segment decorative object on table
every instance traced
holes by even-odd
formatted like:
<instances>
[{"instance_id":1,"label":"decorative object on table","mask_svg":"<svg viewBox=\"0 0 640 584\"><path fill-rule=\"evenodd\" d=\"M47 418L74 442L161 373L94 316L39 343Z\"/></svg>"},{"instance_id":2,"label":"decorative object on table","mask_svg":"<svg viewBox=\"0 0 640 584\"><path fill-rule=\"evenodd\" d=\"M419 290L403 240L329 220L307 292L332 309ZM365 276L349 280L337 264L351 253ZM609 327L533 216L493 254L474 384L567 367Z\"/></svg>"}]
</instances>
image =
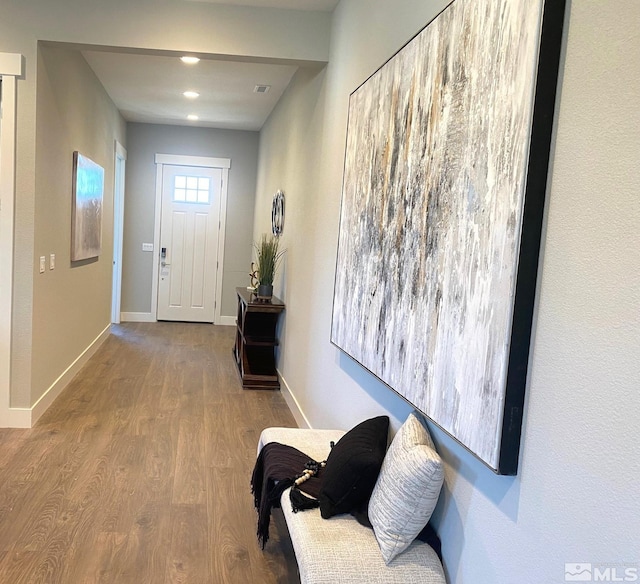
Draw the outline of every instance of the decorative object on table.
<instances>
[{"instance_id":1,"label":"decorative object on table","mask_svg":"<svg viewBox=\"0 0 640 584\"><path fill-rule=\"evenodd\" d=\"M350 96L338 253L330 340L415 406L497 473L516 474L517 468L529 348L565 0L498 0L474 2L454 0L424 29Z\"/></svg>"},{"instance_id":2,"label":"decorative object on table","mask_svg":"<svg viewBox=\"0 0 640 584\"><path fill-rule=\"evenodd\" d=\"M76 151L73 154L73 186L72 209L71 261L77 261L100 256L101 250L102 203L104 188L104 168Z\"/></svg>"},{"instance_id":3,"label":"decorative object on table","mask_svg":"<svg viewBox=\"0 0 640 584\"><path fill-rule=\"evenodd\" d=\"M285 210L285 198L283 190L278 190L273 198L272 205L272 232L274 236L278 237L282 234L284 226Z\"/></svg>"},{"instance_id":4,"label":"decorative object on table","mask_svg":"<svg viewBox=\"0 0 640 584\"><path fill-rule=\"evenodd\" d=\"M285 252L279 249L279 239L274 236L269 236L264 233L259 244L255 244L256 254L256 262L252 264L252 286L257 279L256 297L261 300L267 300L271 298L273 293L273 283L276 271Z\"/></svg>"}]
</instances>

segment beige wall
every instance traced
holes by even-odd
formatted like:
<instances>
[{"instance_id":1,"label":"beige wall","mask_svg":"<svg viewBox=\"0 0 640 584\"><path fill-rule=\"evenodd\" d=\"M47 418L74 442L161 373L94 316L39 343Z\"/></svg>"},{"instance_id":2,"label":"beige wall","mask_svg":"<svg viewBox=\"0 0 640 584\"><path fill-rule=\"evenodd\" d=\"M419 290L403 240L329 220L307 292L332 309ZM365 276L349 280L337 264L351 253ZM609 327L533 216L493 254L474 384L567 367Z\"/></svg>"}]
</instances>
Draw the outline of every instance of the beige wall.
<instances>
[{"instance_id":1,"label":"beige wall","mask_svg":"<svg viewBox=\"0 0 640 584\"><path fill-rule=\"evenodd\" d=\"M23 385L17 386L12 398L12 405L26 407L34 404L65 370L110 323L113 238L113 206L114 140L125 143L125 123L85 60L78 52L42 46L38 55L38 76L35 193L33 278L32 369L31 389ZM98 259L70 263L72 183L72 163L74 150L78 150L102 166L105 171L102 230L102 252ZM39 273L39 256L46 256L47 268L44 274ZM49 271L49 255L56 254L56 268Z\"/></svg>"},{"instance_id":2,"label":"beige wall","mask_svg":"<svg viewBox=\"0 0 640 584\"><path fill-rule=\"evenodd\" d=\"M435 518L443 544L445 566L450 584L563 582L565 562L628 562L640 568L637 528L640 523L637 488L640 481L639 432L640 380L637 357L640 353L640 196L639 159L640 129L640 80L633 72L640 69L640 4L635 0L577 0L570 3L548 203L519 474L514 478L496 476L454 441L435 428L433 433L446 463L446 484ZM426 23L444 3L415 0L343 0L334 14L330 62L324 73L314 77L299 74L262 132L255 233L266 230L269 195L277 186L287 192L286 244L289 256L279 287L287 306L279 367L289 388L312 427L349 427L366 416L389 413L396 429L411 407L330 344L329 337L346 125L348 95Z\"/></svg>"},{"instance_id":3,"label":"beige wall","mask_svg":"<svg viewBox=\"0 0 640 584\"><path fill-rule=\"evenodd\" d=\"M258 154L258 132L129 123L128 128L128 159L126 185L123 266L122 312L149 313L151 309L152 276L153 262L158 255L142 251L142 242L153 242L156 192L156 174L155 153L230 158L231 166L229 172L223 281L222 316L234 316L236 311L235 286L247 286L252 247L252 235Z\"/></svg>"},{"instance_id":4,"label":"beige wall","mask_svg":"<svg viewBox=\"0 0 640 584\"><path fill-rule=\"evenodd\" d=\"M332 388L327 387L325 395L312 389L325 375L318 369L326 365L325 356L316 354L319 346L324 347L328 338L323 304L317 307L318 296L323 298L333 290L334 230L325 231L319 224L333 216L339 203L332 192L326 190L327 180L332 173L328 168L335 158L327 155L324 146L324 125L331 125L325 114L327 70L299 70L275 111L271 115L260 136L260 158L254 227L254 238L259 238L262 233L269 233L271 228L271 207L273 194L280 188L285 192L285 221L280 246L287 251L274 281L274 293L287 303L280 324L280 370L302 405L303 412L310 417L317 428L326 426L322 419L324 407L331 411ZM340 422L336 419L325 418L330 428Z\"/></svg>"}]
</instances>

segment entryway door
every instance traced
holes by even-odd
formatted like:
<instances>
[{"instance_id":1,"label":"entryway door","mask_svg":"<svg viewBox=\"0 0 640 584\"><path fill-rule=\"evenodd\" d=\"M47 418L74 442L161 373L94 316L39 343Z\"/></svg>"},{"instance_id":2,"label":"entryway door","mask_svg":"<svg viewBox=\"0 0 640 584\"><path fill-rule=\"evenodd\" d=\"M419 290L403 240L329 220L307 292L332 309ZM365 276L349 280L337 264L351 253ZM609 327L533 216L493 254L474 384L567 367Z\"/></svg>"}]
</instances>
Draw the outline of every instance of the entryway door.
<instances>
[{"instance_id":1,"label":"entryway door","mask_svg":"<svg viewBox=\"0 0 640 584\"><path fill-rule=\"evenodd\" d=\"M162 164L161 209L157 304L157 320L204 322L214 323L217 291L221 289L217 280L221 277L219 250L221 246L221 224L222 202L226 200L226 169L221 168Z\"/></svg>"}]
</instances>

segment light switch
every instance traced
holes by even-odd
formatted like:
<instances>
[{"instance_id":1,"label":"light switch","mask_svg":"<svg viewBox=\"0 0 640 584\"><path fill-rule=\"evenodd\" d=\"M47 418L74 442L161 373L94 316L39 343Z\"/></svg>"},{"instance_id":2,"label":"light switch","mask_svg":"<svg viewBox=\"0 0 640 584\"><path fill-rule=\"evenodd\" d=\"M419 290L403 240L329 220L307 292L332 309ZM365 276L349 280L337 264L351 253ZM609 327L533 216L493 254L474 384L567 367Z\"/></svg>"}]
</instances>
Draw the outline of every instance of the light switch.
<instances>
[{"instance_id":1,"label":"light switch","mask_svg":"<svg viewBox=\"0 0 640 584\"><path fill-rule=\"evenodd\" d=\"M154 244L152 243L143 243L142 246L142 251L147 252L153 252L154 248Z\"/></svg>"},{"instance_id":2,"label":"light switch","mask_svg":"<svg viewBox=\"0 0 640 584\"><path fill-rule=\"evenodd\" d=\"M45 272L46 264L46 257L44 256L40 256L39 261L39 269L40 273L44 273Z\"/></svg>"},{"instance_id":3,"label":"light switch","mask_svg":"<svg viewBox=\"0 0 640 584\"><path fill-rule=\"evenodd\" d=\"M53 253L50 254L49 268L50 270L54 270L55 268L55 254Z\"/></svg>"}]
</instances>

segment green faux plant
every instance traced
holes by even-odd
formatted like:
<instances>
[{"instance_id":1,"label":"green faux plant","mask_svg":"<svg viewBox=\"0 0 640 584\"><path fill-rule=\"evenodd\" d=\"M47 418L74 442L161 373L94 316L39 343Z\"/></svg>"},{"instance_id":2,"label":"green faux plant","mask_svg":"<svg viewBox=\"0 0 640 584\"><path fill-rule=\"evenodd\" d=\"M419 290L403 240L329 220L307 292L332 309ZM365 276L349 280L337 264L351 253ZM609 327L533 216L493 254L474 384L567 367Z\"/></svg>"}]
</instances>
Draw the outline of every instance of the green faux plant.
<instances>
[{"instance_id":1,"label":"green faux plant","mask_svg":"<svg viewBox=\"0 0 640 584\"><path fill-rule=\"evenodd\" d=\"M260 285L265 285L272 286L274 281L275 273L286 250L279 250L279 238L263 234L260 242L254 245L257 252L256 257L256 267L257 279Z\"/></svg>"}]
</instances>

